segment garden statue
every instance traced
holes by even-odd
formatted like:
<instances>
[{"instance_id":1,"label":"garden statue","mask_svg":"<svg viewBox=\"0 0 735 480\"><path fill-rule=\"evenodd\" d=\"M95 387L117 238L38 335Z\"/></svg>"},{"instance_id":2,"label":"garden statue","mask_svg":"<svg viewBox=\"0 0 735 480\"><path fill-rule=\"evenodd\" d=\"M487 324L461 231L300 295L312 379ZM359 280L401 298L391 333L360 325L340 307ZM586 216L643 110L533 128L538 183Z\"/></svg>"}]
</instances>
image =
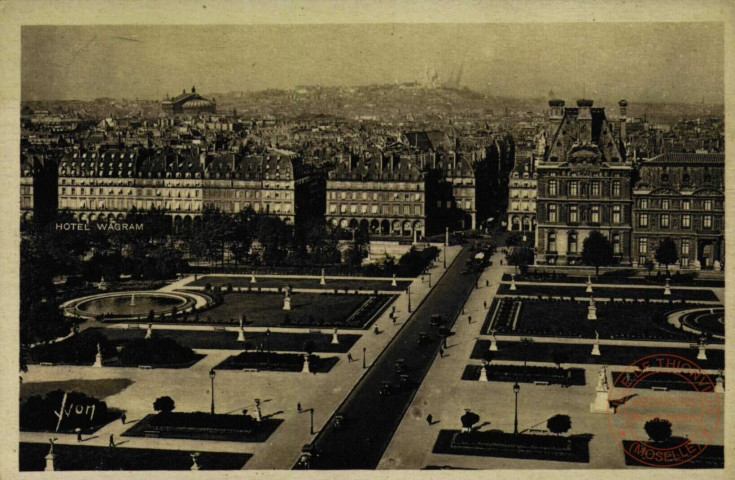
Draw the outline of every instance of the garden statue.
<instances>
[{"instance_id":1,"label":"garden statue","mask_svg":"<svg viewBox=\"0 0 735 480\"><path fill-rule=\"evenodd\" d=\"M95 357L95 362L93 366L93 367L100 368L103 366L102 363L102 356L101 347L99 343L97 343L97 353Z\"/></svg>"},{"instance_id":2,"label":"garden statue","mask_svg":"<svg viewBox=\"0 0 735 480\"><path fill-rule=\"evenodd\" d=\"M320 285L324 285L326 284L325 273L325 269L323 268L322 267L321 272Z\"/></svg>"},{"instance_id":3,"label":"garden statue","mask_svg":"<svg viewBox=\"0 0 735 480\"><path fill-rule=\"evenodd\" d=\"M288 311L292 310L291 309L291 299L290 295L291 291L291 287L287 285L284 289L284 295L285 293L284 301L283 310Z\"/></svg>"},{"instance_id":4,"label":"garden statue","mask_svg":"<svg viewBox=\"0 0 735 480\"><path fill-rule=\"evenodd\" d=\"M609 392L609 387L607 379L607 373L606 366L603 365L600 369L598 375L598 379L594 401L590 405L590 413L606 413L610 411Z\"/></svg>"},{"instance_id":5,"label":"garden statue","mask_svg":"<svg viewBox=\"0 0 735 480\"><path fill-rule=\"evenodd\" d=\"M396 287L397 285L396 276L395 272L392 276L391 286Z\"/></svg>"},{"instance_id":6,"label":"garden statue","mask_svg":"<svg viewBox=\"0 0 735 480\"><path fill-rule=\"evenodd\" d=\"M597 320L596 309L596 307L595 302L593 297L590 297L590 302L588 308L587 320Z\"/></svg>"},{"instance_id":7,"label":"garden statue","mask_svg":"<svg viewBox=\"0 0 735 480\"><path fill-rule=\"evenodd\" d=\"M495 336L496 331L494 330L493 330L490 332L492 337L491 344L489 348L490 351L498 351L497 341L496 334Z\"/></svg>"},{"instance_id":8,"label":"garden statue","mask_svg":"<svg viewBox=\"0 0 735 480\"><path fill-rule=\"evenodd\" d=\"M44 471L55 471L55 467L54 463L56 455L54 452L54 439L50 437L49 441L50 445L49 453L45 457L46 463Z\"/></svg>"},{"instance_id":9,"label":"garden statue","mask_svg":"<svg viewBox=\"0 0 735 480\"><path fill-rule=\"evenodd\" d=\"M149 339L152 338L152 325L153 324L149 323L147 329L145 337L145 339Z\"/></svg>"},{"instance_id":10,"label":"garden statue","mask_svg":"<svg viewBox=\"0 0 735 480\"><path fill-rule=\"evenodd\" d=\"M339 344L338 333L338 328L334 328L334 330L332 336L331 344Z\"/></svg>"},{"instance_id":11,"label":"garden statue","mask_svg":"<svg viewBox=\"0 0 735 480\"><path fill-rule=\"evenodd\" d=\"M596 340L592 350L591 355L596 356L600 356L601 354L599 347L599 335L598 331L595 330L595 334Z\"/></svg>"},{"instance_id":12,"label":"garden statue","mask_svg":"<svg viewBox=\"0 0 735 480\"><path fill-rule=\"evenodd\" d=\"M198 451L190 454L193 463L190 469L193 471L197 471L201 468L200 467L197 462L197 459L199 455Z\"/></svg>"},{"instance_id":13,"label":"garden statue","mask_svg":"<svg viewBox=\"0 0 735 480\"><path fill-rule=\"evenodd\" d=\"M591 281L591 277L589 274L586 283L586 293L593 293L592 283Z\"/></svg>"},{"instance_id":14,"label":"garden statue","mask_svg":"<svg viewBox=\"0 0 735 480\"><path fill-rule=\"evenodd\" d=\"M706 349L706 337L703 336L699 338L697 360L707 360Z\"/></svg>"},{"instance_id":15,"label":"garden statue","mask_svg":"<svg viewBox=\"0 0 735 480\"><path fill-rule=\"evenodd\" d=\"M250 283L253 284L257 282L256 279L254 271L251 274L251 278Z\"/></svg>"}]
</instances>

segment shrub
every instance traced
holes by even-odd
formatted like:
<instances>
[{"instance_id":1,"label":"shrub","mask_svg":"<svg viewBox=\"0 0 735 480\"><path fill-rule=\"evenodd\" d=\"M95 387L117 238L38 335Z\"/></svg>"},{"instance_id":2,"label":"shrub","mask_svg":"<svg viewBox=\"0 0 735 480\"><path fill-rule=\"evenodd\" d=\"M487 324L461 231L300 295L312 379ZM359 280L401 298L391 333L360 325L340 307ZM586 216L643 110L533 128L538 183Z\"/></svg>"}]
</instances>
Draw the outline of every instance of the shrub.
<instances>
[{"instance_id":1,"label":"shrub","mask_svg":"<svg viewBox=\"0 0 735 480\"><path fill-rule=\"evenodd\" d=\"M175 408L175 403L173 399L169 396L163 396L159 397L155 400L153 405L154 411L165 413L171 413Z\"/></svg>"},{"instance_id":2,"label":"shrub","mask_svg":"<svg viewBox=\"0 0 735 480\"><path fill-rule=\"evenodd\" d=\"M76 391L68 392L64 408L64 412L60 427L60 431L73 431L77 428L85 430L90 429L108 422L110 418L106 403L95 398ZM60 410L65 392L60 389L49 393L44 397L36 395L29 398L20 406L20 429L52 431L56 429L58 418L55 412Z\"/></svg>"},{"instance_id":3,"label":"shrub","mask_svg":"<svg viewBox=\"0 0 735 480\"><path fill-rule=\"evenodd\" d=\"M180 345L172 339L164 337L154 337L150 339L136 339L132 340L126 344L118 355L120 362L124 365L172 365L183 364L194 361L197 357L191 348Z\"/></svg>"},{"instance_id":4,"label":"shrub","mask_svg":"<svg viewBox=\"0 0 735 480\"><path fill-rule=\"evenodd\" d=\"M644 428L650 439L656 442L664 442L670 439L672 435L672 425L670 421L656 417L653 419L646 422Z\"/></svg>"},{"instance_id":5,"label":"shrub","mask_svg":"<svg viewBox=\"0 0 735 480\"><path fill-rule=\"evenodd\" d=\"M547 427L549 431L558 435L567 432L571 427L571 420L569 416L565 415L558 414L548 419L547 423Z\"/></svg>"}]
</instances>

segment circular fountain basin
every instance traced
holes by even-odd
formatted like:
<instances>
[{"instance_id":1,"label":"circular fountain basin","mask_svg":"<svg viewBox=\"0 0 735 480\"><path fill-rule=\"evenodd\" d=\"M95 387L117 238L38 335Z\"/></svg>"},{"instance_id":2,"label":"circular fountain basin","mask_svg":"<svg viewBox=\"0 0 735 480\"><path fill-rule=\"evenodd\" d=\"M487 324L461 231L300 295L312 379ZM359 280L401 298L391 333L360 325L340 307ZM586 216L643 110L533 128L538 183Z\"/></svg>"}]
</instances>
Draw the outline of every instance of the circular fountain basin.
<instances>
[{"instance_id":1,"label":"circular fountain basin","mask_svg":"<svg viewBox=\"0 0 735 480\"><path fill-rule=\"evenodd\" d=\"M94 295L73 300L64 305L65 312L73 316L85 318L95 318L101 316L114 319L146 319L152 309L155 316L169 315L175 310L180 313L187 311L193 308L197 302L197 297L184 293L140 291L135 292L116 292Z\"/></svg>"}]
</instances>

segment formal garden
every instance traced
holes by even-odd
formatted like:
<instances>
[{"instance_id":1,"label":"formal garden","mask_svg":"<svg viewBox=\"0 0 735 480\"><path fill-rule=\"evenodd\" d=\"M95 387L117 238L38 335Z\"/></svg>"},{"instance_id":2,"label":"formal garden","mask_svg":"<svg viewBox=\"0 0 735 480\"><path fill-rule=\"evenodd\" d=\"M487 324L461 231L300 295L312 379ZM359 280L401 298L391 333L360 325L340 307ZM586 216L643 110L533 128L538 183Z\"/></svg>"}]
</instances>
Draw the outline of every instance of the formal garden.
<instances>
[{"instance_id":1,"label":"formal garden","mask_svg":"<svg viewBox=\"0 0 735 480\"><path fill-rule=\"evenodd\" d=\"M265 371L298 372L303 372L305 363L304 356L308 355L308 373L328 373L334 366L339 361L339 357L321 357L317 355L293 353L286 353L263 351L246 351L229 357L215 367L215 370L242 370Z\"/></svg>"},{"instance_id":2,"label":"formal garden","mask_svg":"<svg viewBox=\"0 0 735 480\"><path fill-rule=\"evenodd\" d=\"M532 366L512 365L504 365L490 364L486 366L474 365L466 366L462 376L462 380L467 380L476 381L480 380L481 369L485 367L487 381L526 383L535 383L553 385L564 385L565 387L585 385L585 371L581 368L561 368Z\"/></svg>"},{"instance_id":3,"label":"formal garden","mask_svg":"<svg viewBox=\"0 0 735 480\"><path fill-rule=\"evenodd\" d=\"M498 295L524 296L537 297L559 297L588 298L592 296L597 299L623 299L637 301L641 300L648 301L672 301L679 302L683 299L687 302L703 301L718 302L718 297L710 290L672 289L670 295L664 295L664 287L658 288L637 288L633 286L624 288L616 287L593 286L593 293L586 293L586 285L577 286L546 285L542 284L522 285L517 285L515 291L511 290L511 283L502 283L498 289Z\"/></svg>"},{"instance_id":4,"label":"formal garden","mask_svg":"<svg viewBox=\"0 0 735 480\"><path fill-rule=\"evenodd\" d=\"M506 342L501 340L497 342L498 350L492 354L495 360L543 362L561 365L569 363L582 364L623 365L629 365L646 356L657 354L670 354L682 357L705 369L724 369L725 350L717 350L711 349L706 351L707 360L697 360L698 350L694 348L627 347L623 346L599 345L601 355L597 356L591 355L593 345L552 343L525 341L512 341ZM483 360L491 344L491 340L478 340L473 348L470 358L474 359Z\"/></svg>"},{"instance_id":5,"label":"formal garden","mask_svg":"<svg viewBox=\"0 0 735 480\"><path fill-rule=\"evenodd\" d=\"M702 392L713 391L716 383L717 375L706 375L697 371L660 372L651 373L640 377L629 371L612 370L611 374L614 387L622 389L628 389L632 388L639 389L659 389L694 392Z\"/></svg>"},{"instance_id":6,"label":"formal garden","mask_svg":"<svg viewBox=\"0 0 735 480\"><path fill-rule=\"evenodd\" d=\"M57 445L53 447L55 456L54 467L55 471L91 471L95 470L112 471L127 470L134 471L173 470L190 471L195 459L199 470L240 470L253 455L242 453L199 452L180 450L128 448L116 448L81 445ZM19 471L44 471L46 464L45 456L49 453L50 444L45 443L33 443L21 442L19 452Z\"/></svg>"},{"instance_id":7,"label":"formal garden","mask_svg":"<svg viewBox=\"0 0 735 480\"><path fill-rule=\"evenodd\" d=\"M188 368L205 356L196 353L190 348L179 344L175 340L166 337L134 338L128 340L114 341L108 339L102 331L96 329L77 334L63 341L38 346L28 350L28 363L40 364L90 366L96 363L98 352L101 356L101 362L103 366L126 367L148 366L154 368Z\"/></svg>"},{"instance_id":8,"label":"formal garden","mask_svg":"<svg viewBox=\"0 0 735 480\"><path fill-rule=\"evenodd\" d=\"M72 433L80 432L86 434L90 434L119 418L122 412L118 410L108 408L106 403L94 397L75 391L68 392L60 390L54 390L43 395L32 395L21 403L19 414L19 429L25 431Z\"/></svg>"},{"instance_id":9,"label":"formal garden","mask_svg":"<svg viewBox=\"0 0 735 480\"><path fill-rule=\"evenodd\" d=\"M302 352L305 342L310 341L314 344L314 352L337 353L347 353L362 335L355 334L337 333L338 344L332 343L333 334L323 333L288 333L284 332L246 331L244 335L245 341L238 341L238 332L232 331L214 330L152 329L152 337L168 338L183 346L193 349L252 350L264 350L268 348L274 351ZM144 339L147 333L146 325L141 325L134 328L123 328L89 329L80 335L84 335L93 332L98 332L110 341L116 343L121 343L137 339Z\"/></svg>"},{"instance_id":10,"label":"formal garden","mask_svg":"<svg viewBox=\"0 0 735 480\"><path fill-rule=\"evenodd\" d=\"M664 286L667 278L671 286L694 286L716 288L724 288L724 280L705 278L698 278L697 272L687 272L683 273L678 271L668 275L664 272L640 276L638 269L622 269L601 273L598 277L568 273L564 270L543 269L530 269L526 273L515 275L515 281L520 282L585 284L590 279L594 285L606 285L621 284L634 286L651 285ZM512 278L511 274L505 273L502 277L503 282L510 282Z\"/></svg>"},{"instance_id":11,"label":"formal garden","mask_svg":"<svg viewBox=\"0 0 735 480\"><path fill-rule=\"evenodd\" d=\"M224 291L230 288L284 288L288 286L294 289L345 290L376 291L374 290L400 292L405 290L411 282L404 280L396 280L396 285L392 286L392 278L387 278L380 280L343 277L338 279L327 278L322 286L320 278L298 278L281 276L277 277L268 277L256 276L256 283L252 282L252 276L231 276L207 275L199 278L185 286L190 287L195 286L209 288L221 287Z\"/></svg>"},{"instance_id":12,"label":"formal garden","mask_svg":"<svg viewBox=\"0 0 735 480\"><path fill-rule=\"evenodd\" d=\"M587 320L589 302L580 302L568 299L523 299L512 297L496 298L490 306L482 332L487 334L494 330L499 333L509 333L521 335L585 338L596 338L596 331L601 338L610 339L681 341L696 342L699 336L680 329L668 323L667 318L672 313L697 307L699 305L679 302L673 304L665 303L621 301L607 302L595 302L597 320ZM723 343L715 338L712 342Z\"/></svg>"}]
</instances>

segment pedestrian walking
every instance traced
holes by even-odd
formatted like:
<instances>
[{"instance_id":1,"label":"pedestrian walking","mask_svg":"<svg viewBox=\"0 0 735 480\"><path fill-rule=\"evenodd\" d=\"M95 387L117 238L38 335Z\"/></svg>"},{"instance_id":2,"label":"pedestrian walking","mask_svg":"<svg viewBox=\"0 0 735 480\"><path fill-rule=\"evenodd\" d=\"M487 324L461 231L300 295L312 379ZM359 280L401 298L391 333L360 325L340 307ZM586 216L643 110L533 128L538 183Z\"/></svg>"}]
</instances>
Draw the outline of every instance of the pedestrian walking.
<instances>
[{"instance_id":1,"label":"pedestrian walking","mask_svg":"<svg viewBox=\"0 0 735 480\"><path fill-rule=\"evenodd\" d=\"M433 423L433 417L430 413L428 416L427 414L426 420L429 425L432 425Z\"/></svg>"},{"instance_id":2,"label":"pedestrian walking","mask_svg":"<svg viewBox=\"0 0 735 480\"><path fill-rule=\"evenodd\" d=\"M350 362L350 364L353 360L352 354L350 353L349 352L347 356L348 362Z\"/></svg>"},{"instance_id":3,"label":"pedestrian walking","mask_svg":"<svg viewBox=\"0 0 735 480\"><path fill-rule=\"evenodd\" d=\"M501 258L500 260L500 264L502 267L503 263L503 261Z\"/></svg>"},{"instance_id":4,"label":"pedestrian walking","mask_svg":"<svg viewBox=\"0 0 735 480\"><path fill-rule=\"evenodd\" d=\"M124 413L122 413L120 419L121 417L122 424L125 425L126 423L126 414Z\"/></svg>"},{"instance_id":5,"label":"pedestrian walking","mask_svg":"<svg viewBox=\"0 0 735 480\"><path fill-rule=\"evenodd\" d=\"M114 434L110 434L109 441L109 446L111 447L115 447L114 436Z\"/></svg>"},{"instance_id":6,"label":"pedestrian walking","mask_svg":"<svg viewBox=\"0 0 735 480\"><path fill-rule=\"evenodd\" d=\"M82 435L81 430L82 429L78 428L76 430L77 435L77 439L78 443L81 443L82 441Z\"/></svg>"},{"instance_id":7,"label":"pedestrian walking","mask_svg":"<svg viewBox=\"0 0 735 480\"><path fill-rule=\"evenodd\" d=\"M471 315L468 315L468 324L471 324L472 323L472 319Z\"/></svg>"},{"instance_id":8,"label":"pedestrian walking","mask_svg":"<svg viewBox=\"0 0 735 480\"><path fill-rule=\"evenodd\" d=\"M487 309L487 301L483 301L484 310L485 309Z\"/></svg>"},{"instance_id":9,"label":"pedestrian walking","mask_svg":"<svg viewBox=\"0 0 735 480\"><path fill-rule=\"evenodd\" d=\"M489 287L489 280L490 279L486 280L486 287Z\"/></svg>"},{"instance_id":10,"label":"pedestrian walking","mask_svg":"<svg viewBox=\"0 0 735 480\"><path fill-rule=\"evenodd\" d=\"M297 409L299 413L302 412L302 406L300 402L298 402L297 405Z\"/></svg>"},{"instance_id":11,"label":"pedestrian walking","mask_svg":"<svg viewBox=\"0 0 735 480\"><path fill-rule=\"evenodd\" d=\"M443 348L440 347L439 352L440 354L440 358L443 358L444 354L444 352Z\"/></svg>"}]
</instances>

